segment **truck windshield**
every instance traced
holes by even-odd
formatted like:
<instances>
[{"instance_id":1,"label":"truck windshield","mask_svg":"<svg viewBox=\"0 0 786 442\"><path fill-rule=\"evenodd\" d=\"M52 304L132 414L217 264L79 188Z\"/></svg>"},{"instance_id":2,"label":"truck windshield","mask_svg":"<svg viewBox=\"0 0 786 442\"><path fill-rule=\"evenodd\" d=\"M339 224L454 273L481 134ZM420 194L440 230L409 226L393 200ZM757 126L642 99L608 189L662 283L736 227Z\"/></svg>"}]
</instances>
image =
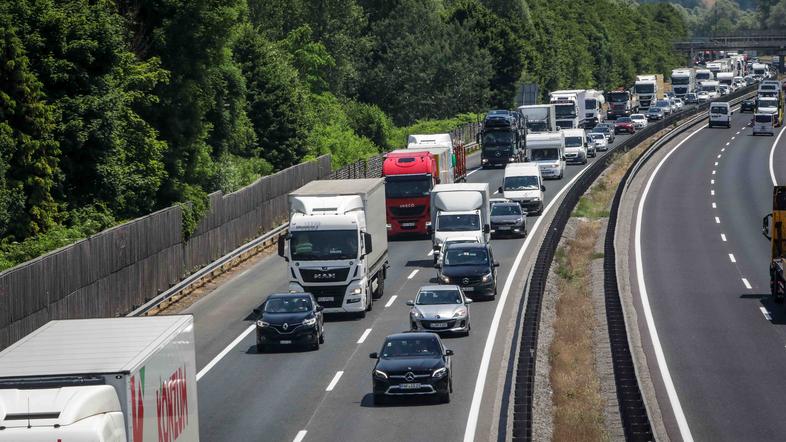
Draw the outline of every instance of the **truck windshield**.
<instances>
[{"instance_id":1,"label":"truck windshield","mask_svg":"<svg viewBox=\"0 0 786 442\"><path fill-rule=\"evenodd\" d=\"M706 72L702 73L697 73L695 78L696 78L697 82L699 80L708 80L712 78L712 76L710 72Z\"/></svg>"},{"instance_id":2,"label":"truck windshield","mask_svg":"<svg viewBox=\"0 0 786 442\"><path fill-rule=\"evenodd\" d=\"M672 77L672 85L687 85L691 82L689 77Z\"/></svg>"},{"instance_id":3,"label":"truck windshield","mask_svg":"<svg viewBox=\"0 0 786 442\"><path fill-rule=\"evenodd\" d=\"M654 93L655 88L654 84L650 83L646 83L648 84L637 84L635 85L635 89L636 93L641 94L650 94Z\"/></svg>"},{"instance_id":4,"label":"truck windshield","mask_svg":"<svg viewBox=\"0 0 786 442\"><path fill-rule=\"evenodd\" d=\"M397 176L385 176L385 188L386 198L390 199L397 198L412 198L429 196L432 185L432 180L431 176L427 175Z\"/></svg>"},{"instance_id":5,"label":"truck windshield","mask_svg":"<svg viewBox=\"0 0 786 442\"><path fill-rule=\"evenodd\" d=\"M292 259L298 261L329 260L358 259L358 235L357 231L351 230L324 230L322 231L296 231L291 233L290 247Z\"/></svg>"},{"instance_id":6,"label":"truck windshield","mask_svg":"<svg viewBox=\"0 0 786 442\"><path fill-rule=\"evenodd\" d=\"M528 120L527 124L527 128L532 132L544 132L548 131L548 124L544 121L532 121Z\"/></svg>"},{"instance_id":7,"label":"truck windshield","mask_svg":"<svg viewBox=\"0 0 786 442\"><path fill-rule=\"evenodd\" d=\"M610 93L608 96L608 101L612 103L624 103L628 101L628 94L626 93L622 93L616 92L618 93Z\"/></svg>"},{"instance_id":8,"label":"truck windshield","mask_svg":"<svg viewBox=\"0 0 786 442\"><path fill-rule=\"evenodd\" d=\"M571 103L564 104L555 104L555 110L556 118L576 118L576 113L575 106Z\"/></svg>"},{"instance_id":9,"label":"truck windshield","mask_svg":"<svg viewBox=\"0 0 786 442\"><path fill-rule=\"evenodd\" d=\"M595 99L585 99L585 108L588 110L593 110L597 108L597 100Z\"/></svg>"},{"instance_id":10,"label":"truck windshield","mask_svg":"<svg viewBox=\"0 0 786 442\"><path fill-rule=\"evenodd\" d=\"M557 148L552 148L548 149L531 149L531 160L536 161L550 161L557 160L559 157Z\"/></svg>"},{"instance_id":11,"label":"truck windshield","mask_svg":"<svg viewBox=\"0 0 786 442\"><path fill-rule=\"evenodd\" d=\"M487 265L489 262L488 256L485 250L477 248L463 250L458 248L452 250L448 248L444 261L444 265L453 266L478 265Z\"/></svg>"},{"instance_id":12,"label":"truck windshield","mask_svg":"<svg viewBox=\"0 0 786 442\"><path fill-rule=\"evenodd\" d=\"M513 132L503 131L489 131L483 133L482 144L485 146L507 146L511 145L514 141L515 137Z\"/></svg>"},{"instance_id":13,"label":"truck windshield","mask_svg":"<svg viewBox=\"0 0 786 442\"><path fill-rule=\"evenodd\" d=\"M503 190L508 191L531 190L536 190L539 188L538 177L536 176L508 176L510 177L505 177L504 181Z\"/></svg>"},{"instance_id":14,"label":"truck windshield","mask_svg":"<svg viewBox=\"0 0 786 442\"><path fill-rule=\"evenodd\" d=\"M771 98L772 99L759 98L758 102L758 106L761 107L777 107L778 101L777 103L777 99Z\"/></svg>"},{"instance_id":15,"label":"truck windshield","mask_svg":"<svg viewBox=\"0 0 786 442\"><path fill-rule=\"evenodd\" d=\"M544 120L548 118L548 107L543 107L541 108L528 108L522 109L521 113L525 116L530 120Z\"/></svg>"},{"instance_id":16,"label":"truck windshield","mask_svg":"<svg viewBox=\"0 0 786 442\"><path fill-rule=\"evenodd\" d=\"M565 147L582 147L583 143L583 138L581 137L565 137Z\"/></svg>"},{"instance_id":17,"label":"truck windshield","mask_svg":"<svg viewBox=\"0 0 786 442\"><path fill-rule=\"evenodd\" d=\"M460 214L456 215L439 215L437 218L437 230L450 232L455 231L475 231L480 230L480 219L478 214Z\"/></svg>"}]
</instances>

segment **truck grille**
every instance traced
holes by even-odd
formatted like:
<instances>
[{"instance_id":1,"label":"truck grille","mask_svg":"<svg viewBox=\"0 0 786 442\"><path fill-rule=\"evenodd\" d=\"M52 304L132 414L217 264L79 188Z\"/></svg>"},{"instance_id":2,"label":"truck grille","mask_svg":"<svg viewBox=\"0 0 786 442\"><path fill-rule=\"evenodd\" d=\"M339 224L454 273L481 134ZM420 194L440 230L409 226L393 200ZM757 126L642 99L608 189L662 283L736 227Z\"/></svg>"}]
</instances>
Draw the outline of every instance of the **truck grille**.
<instances>
[{"instance_id":1,"label":"truck grille","mask_svg":"<svg viewBox=\"0 0 786 442\"><path fill-rule=\"evenodd\" d=\"M422 215L425 210L426 205L417 205L412 207L390 207L389 209L392 215L396 217L416 217Z\"/></svg>"},{"instance_id":2,"label":"truck grille","mask_svg":"<svg viewBox=\"0 0 786 442\"><path fill-rule=\"evenodd\" d=\"M338 308L342 307L346 286L329 286L325 287L309 286L304 287L304 291L312 294L317 301L318 304L325 308ZM332 299L325 299L330 298Z\"/></svg>"},{"instance_id":3,"label":"truck grille","mask_svg":"<svg viewBox=\"0 0 786 442\"><path fill-rule=\"evenodd\" d=\"M346 280L350 269L348 268L340 268L323 270L321 269L299 269L304 282L341 282Z\"/></svg>"}]
</instances>

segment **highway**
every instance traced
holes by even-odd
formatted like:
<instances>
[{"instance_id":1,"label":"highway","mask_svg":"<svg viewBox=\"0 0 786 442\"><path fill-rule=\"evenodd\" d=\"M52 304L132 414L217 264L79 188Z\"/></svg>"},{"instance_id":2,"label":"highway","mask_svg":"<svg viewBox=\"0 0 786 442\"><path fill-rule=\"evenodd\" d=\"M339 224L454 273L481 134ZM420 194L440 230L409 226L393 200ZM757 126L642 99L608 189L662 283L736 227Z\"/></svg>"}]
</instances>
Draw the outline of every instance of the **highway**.
<instances>
[{"instance_id":1,"label":"highway","mask_svg":"<svg viewBox=\"0 0 786 442\"><path fill-rule=\"evenodd\" d=\"M644 287L667 367L656 364L651 347L647 359L656 382L658 401L665 412L666 427L672 440L782 440L786 430L783 414L786 409L786 312L783 305L774 305L769 296L769 243L761 234L762 217L771 211L772 186L771 165L778 183L786 183L786 135L775 143L777 137L752 136L747 126L752 114L734 113L731 129L695 127L688 132L689 137L675 149L676 142L665 148L672 151L660 164L643 199L636 203L641 222L638 247L632 242L641 259L637 269L643 274ZM664 370L669 373L675 389L671 394L659 379ZM685 420L682 425L673 412L675 403L683 409Z\"/></svg>"}]
</instances>

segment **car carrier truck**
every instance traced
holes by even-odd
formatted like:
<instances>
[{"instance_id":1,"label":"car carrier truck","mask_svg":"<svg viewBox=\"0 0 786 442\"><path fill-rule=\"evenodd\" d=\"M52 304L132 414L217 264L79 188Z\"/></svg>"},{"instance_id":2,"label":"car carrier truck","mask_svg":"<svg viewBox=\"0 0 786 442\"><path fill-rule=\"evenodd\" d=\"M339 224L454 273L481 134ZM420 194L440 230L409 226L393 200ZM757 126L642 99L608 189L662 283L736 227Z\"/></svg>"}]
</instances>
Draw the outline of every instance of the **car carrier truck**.
<instances>
[{"instance_id":1,"label":"car carrier truck","mask_svg":"<svg viewBox=\"0 0 786 442\"><path fill-rule=\"evenodd\" d=\"M199 430L193 317L189 315L147 317L57 320L49 322L0 352L0 442L190 442L199 440Z\"/></svg>"}]
</instances>

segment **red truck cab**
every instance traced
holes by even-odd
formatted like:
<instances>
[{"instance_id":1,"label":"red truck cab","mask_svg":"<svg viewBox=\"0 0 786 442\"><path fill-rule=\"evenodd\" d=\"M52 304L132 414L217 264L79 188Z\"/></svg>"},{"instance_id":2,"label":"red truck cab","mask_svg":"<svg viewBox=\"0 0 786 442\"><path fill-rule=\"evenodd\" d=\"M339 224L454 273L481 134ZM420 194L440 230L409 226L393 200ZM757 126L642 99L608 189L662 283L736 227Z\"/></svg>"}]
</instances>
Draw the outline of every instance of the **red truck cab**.
<instances>
[{"instance_id":1,"label":"red truck cab","mask_svg":"<svg viewBox=\"0 0 786 442\"><path fill-rule=\"evenodd\" d=\"M415 150L411 152L400 152L387 154L383 163L382 174L386 182L386 211L389 237L405 234L427 234L430 221L430 194L431 190L438 180L439 172L436 161L428 151L419 151Z\"/></svg>"}]
</instances>

